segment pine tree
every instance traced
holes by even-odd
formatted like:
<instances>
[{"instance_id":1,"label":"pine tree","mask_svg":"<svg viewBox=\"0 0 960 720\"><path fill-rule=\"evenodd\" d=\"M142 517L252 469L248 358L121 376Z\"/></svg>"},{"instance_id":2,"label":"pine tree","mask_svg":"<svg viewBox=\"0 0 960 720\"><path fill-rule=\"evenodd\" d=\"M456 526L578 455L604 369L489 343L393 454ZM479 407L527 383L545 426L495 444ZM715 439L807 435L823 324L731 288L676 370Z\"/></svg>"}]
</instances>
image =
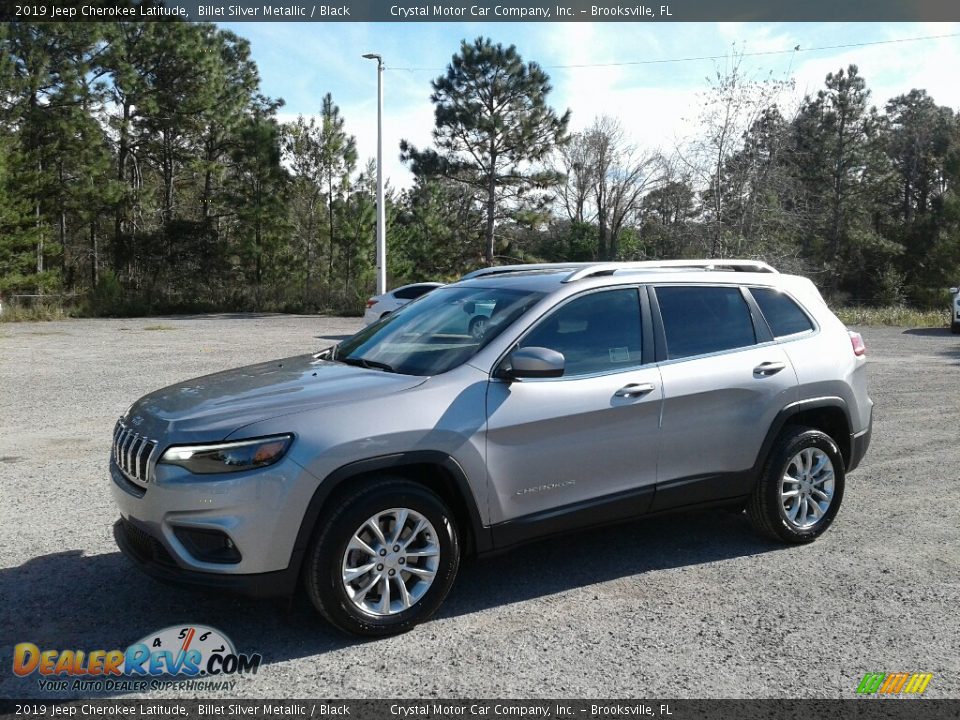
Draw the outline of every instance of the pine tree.
<instances>
[{"instance_id":1,"label":"pine tree","mask_svg":"<svg viewBox=\"0 0 960 720\"><path fill-rule=\"evenodd\" d=\"M446 73L433 81L431 99L435 106L434 149L419 150L405 141L400 145L404 158L411 162L415 174L439 175L479 189L484 193L485 213L485 258L488 265L494 262L496 221L507 206L526 208L544 204L542 192L558 182L558 174L542 166L550 153L565 141L570 112L558 116L546 101L551 89L548 75L534 62L525 63L513 45L506 48L485 38L478 38L472 43L462 41L459 53L453 56Z\"/></svg>"}]
</instances>

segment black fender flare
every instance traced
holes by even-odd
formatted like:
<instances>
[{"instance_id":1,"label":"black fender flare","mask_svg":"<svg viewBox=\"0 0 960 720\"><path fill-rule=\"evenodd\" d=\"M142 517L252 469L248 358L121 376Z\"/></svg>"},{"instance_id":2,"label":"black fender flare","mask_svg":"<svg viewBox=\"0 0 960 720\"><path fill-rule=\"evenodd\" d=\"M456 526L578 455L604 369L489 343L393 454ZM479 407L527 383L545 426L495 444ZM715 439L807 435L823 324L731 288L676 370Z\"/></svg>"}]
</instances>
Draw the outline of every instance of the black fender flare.
<instances>
[{"instance_id":1,"label":"black fender flare","mask_svg":"<svg viewBox=\"0 0 960 720\"><path fill-rule=\"evenodd\" d=\"M453 481L457 492L463 500L468 515L476 553L488 552L493 546L489 528L483 525L478 506L465 472L455 458L441 451L420 450L414 451L394 453L351 462L339 467L326 476L318 485L302 517L288 568L298 574L318 520L326 502L335 490L352 477L377 471L395 469L413 465L432 465L442 468Z\"/></svg>"},{"instance_id":2,"label":"black fender flare","mask_svg":"<svg viewBox=\"0 0 960 720\"><path fill-rule=\"evenodd\" d=\"M751 472L754 477L759 477L768 456L777 438L791 419L805 411L826 408L838 408L844 412L848 428L852 428L849 409L843 398L836 396L826 396L802 400L790 404L781 409L774 419L765 437ZM835 439L844 458L849 458L851 450L850 437Z\"/></svg>"}]
</instances>

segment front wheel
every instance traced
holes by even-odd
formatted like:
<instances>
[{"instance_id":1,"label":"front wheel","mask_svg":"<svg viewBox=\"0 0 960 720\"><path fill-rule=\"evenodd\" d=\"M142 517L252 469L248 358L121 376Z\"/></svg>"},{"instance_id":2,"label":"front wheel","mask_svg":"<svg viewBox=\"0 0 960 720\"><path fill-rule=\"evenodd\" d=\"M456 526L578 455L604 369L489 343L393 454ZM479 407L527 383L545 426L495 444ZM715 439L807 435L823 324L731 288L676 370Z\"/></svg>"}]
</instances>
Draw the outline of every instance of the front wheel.
<instances>
[{"instance_id":1,"label":"front wheel","mask_svg":"<svg viewBox=\"0 0 960 720\"><path fill-rule=\"evenodd\" d=\"M834 440L827 434L811 428L789 427L782 435L770 455L763 473L747 506L748 515L755 529L771 538L792 543L811 542L828 529L839 510L843 495L845 478L843 458Z\"/></svg>"},{"instance_id":2,"label":"front wheel","mask_svg":"<svg viewBox=\"0 0 960 720\"><path fill-rule=\"evenodd\" d=\"M440 606L452 586L459 565L460 549L453 515L439 497L425 487L403 479L382 478L371 481L338 504L320 522L320 530L308 553L305 583L313 604L332 624L349 633L367 636L385 636L403 632L430 617Z\"/></svg>"}]
</instances>

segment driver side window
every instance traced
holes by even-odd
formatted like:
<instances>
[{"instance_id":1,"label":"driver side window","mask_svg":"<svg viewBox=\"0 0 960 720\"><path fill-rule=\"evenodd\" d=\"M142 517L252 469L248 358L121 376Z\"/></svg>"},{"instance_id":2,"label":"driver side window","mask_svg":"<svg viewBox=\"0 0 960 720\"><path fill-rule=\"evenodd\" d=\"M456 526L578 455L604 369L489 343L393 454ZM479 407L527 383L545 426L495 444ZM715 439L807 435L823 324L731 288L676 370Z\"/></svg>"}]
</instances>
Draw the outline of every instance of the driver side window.
<instances>
[{"instance_id":1,"label":"driver side window","mask_svg":"<svg viewBox=\"0 0 960 720\"><path fill-rule=\"evenodd\" d=\"M633 287L590 293L568 302L541 321L520 343L520 347L543 347L563 353L565 360L565 377L614 372L632 368L641 365L641 315L638 291Z\"/></svg>"}]
</instances>

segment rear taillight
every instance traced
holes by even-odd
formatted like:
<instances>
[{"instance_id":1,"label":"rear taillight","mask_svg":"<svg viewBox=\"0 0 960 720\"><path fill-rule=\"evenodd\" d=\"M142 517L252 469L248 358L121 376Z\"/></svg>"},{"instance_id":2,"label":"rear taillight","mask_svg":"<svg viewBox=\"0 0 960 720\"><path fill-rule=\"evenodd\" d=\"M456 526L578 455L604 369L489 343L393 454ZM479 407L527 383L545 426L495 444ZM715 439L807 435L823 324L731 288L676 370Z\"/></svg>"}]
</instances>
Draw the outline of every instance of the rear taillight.
<instances>
[{"instance_id":1,"label":"rear taillight","mask_svg":"<svg viewBox=\"0 0 960 720\"><path fill-rule=\"evenodd\" d=\"M866 347L862 337L858 332L848 331L854 355L858 357L863 357L866 353Z\"/></svg>"},{"instance_id":2,"label":"rear taillight","mask_svg":"<svg viewBox=\"0 0 960 720\"><path fill-rule=\"evenodd\" d=\"M369 309L378 303L378 300L375 298L371 298L367 300L366 304L366 308Z\"/></svg>"}]
</instances>

